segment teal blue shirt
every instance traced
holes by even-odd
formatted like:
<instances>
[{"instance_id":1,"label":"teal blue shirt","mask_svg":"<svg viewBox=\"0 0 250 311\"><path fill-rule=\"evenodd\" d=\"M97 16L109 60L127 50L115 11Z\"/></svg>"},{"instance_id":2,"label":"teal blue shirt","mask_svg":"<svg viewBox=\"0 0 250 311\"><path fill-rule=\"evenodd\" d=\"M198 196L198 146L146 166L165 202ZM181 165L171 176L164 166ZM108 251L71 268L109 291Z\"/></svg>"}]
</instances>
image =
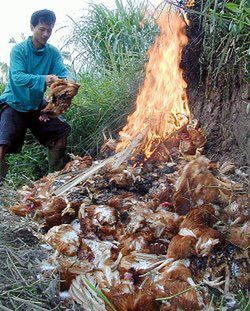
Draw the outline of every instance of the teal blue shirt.
<instances>
[{"instance_id":1,"label":"teal blue shirt","mask_svg":"<svg viewBox=\"0 0 250 311\"><path fill-rule=\"evenodd\" d=\"M42 102L45 90L46 90L46 85L45 81L46 75L53 74L61 78L66 78L69 74L62 60L61 53L53 46L47 43L42 49L36 49L33 45L31 36L28 39L14 46L11 51L10 58L10 63L9 78L7 86L4 92L0 96L0 102L6 103L14 109L23 112L34 110L38 110Z\"/></svg>"}]
</instances>

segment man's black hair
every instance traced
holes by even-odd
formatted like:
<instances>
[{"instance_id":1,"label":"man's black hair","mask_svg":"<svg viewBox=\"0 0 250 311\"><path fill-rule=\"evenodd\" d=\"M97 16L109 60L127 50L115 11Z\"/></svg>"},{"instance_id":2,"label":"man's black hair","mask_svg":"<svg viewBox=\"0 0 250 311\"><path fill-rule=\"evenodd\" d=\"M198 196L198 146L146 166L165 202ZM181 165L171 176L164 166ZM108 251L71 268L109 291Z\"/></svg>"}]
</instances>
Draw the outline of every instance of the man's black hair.
<instances>
[{"instance_id":1,"label":"man's black hair","mask_svg":"<svg viewBox=\"0 0 250 311\"><path fill-rule=\"evenodd\" d=\"M54 25L56 21L56 17L54 12L46 9L42 10L40 10L35 12L32 14L30 22L33 27L35 27L40 23L44 23L50 25Z\"/></svg>"}]
</instances>

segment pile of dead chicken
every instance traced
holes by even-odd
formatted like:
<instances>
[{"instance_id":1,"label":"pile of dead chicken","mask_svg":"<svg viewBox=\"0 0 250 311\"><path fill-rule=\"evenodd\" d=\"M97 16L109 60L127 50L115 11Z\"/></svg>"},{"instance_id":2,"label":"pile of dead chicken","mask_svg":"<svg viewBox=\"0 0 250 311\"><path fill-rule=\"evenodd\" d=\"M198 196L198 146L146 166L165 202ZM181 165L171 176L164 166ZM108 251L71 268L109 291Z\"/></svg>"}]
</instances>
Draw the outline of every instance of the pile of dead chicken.
<instances>
[{"instance_id":1,"label":"pile of dead chicken","mask_svg":"<svg viewBox=\"0 0 250 311\"><path fill-rule=\"evenodd\" d=\"M60 273L62 291L69 291L72 298L86 310L183 310L207 310L210 300L208 292L210 289L224 293L233 301L234 293L240 288L245 290L248 284L247 267L249 240L249 217L247 209L249 198L240 187L220 173L229 171L233 166L218 167L204 156L199 156L188 162L179 155L174 159L154 165L150 163L138 167L124 163L115 171L108 165L91 177L60 196L54 196L53 191L82 170L89 168L93 163L90 157L77 157L65 167L63 171L49 175L36 182L33 188L23 188L20 192L23 198L21 204L11 207L11 211L21 216L29 215L44 225L48 231L42 239L52 247L52 253L44 267Z\"/></svg>"}]
</instances>

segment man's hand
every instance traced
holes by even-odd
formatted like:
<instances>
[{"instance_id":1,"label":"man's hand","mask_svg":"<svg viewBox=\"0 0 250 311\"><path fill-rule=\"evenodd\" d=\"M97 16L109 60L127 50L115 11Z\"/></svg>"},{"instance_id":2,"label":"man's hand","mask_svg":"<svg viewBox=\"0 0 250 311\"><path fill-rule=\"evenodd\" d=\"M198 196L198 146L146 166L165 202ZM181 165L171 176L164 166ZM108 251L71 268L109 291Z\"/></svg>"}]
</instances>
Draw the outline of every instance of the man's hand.
<instances>
[{"instance_id":1,"label":"man's hand","mask_svg":"<svg viewBox=\"0 0 250 311\"><path fill-rule=\"evenodd\" d=\"M46 122L50 120L50 118L47 114L43 114L39 116L39 121Z\"/></svg>"},{"instance_id":2,"label":"man's hand","mask_svg":"<svg viewBox=\"0 0 250 311\"><path fill-rule=\"evenodd\" d=\"M46 85L49 86L54 82L59 79L58 78L56 75L48 75L47 74L46 78L45 82L46 80Z\"/></svg>"}]
</instances>

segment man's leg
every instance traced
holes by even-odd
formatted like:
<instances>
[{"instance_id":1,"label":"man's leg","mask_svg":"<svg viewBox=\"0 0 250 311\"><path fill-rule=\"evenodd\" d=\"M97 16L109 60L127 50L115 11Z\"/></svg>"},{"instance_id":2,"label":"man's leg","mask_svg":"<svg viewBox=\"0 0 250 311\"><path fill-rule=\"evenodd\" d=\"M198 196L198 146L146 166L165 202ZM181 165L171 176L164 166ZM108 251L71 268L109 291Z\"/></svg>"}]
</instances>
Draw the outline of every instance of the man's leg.
<instances>
[{"instance_id":1,"label":"man's leg","mask_svg":"<svg viewBox=\"0 0 250 311\"><path fill-rule=\"evenodd\" d=\"M8 170L8 165L5 158L6 154L6 152L7 146L5 145L0 145L0 184L3 181L7 174Z\"/></svg>"},{"instance_id":2,"label":"man's leg","mask_svg":"<svg viewBox=\"0 0 250 311\"><path fill-rule=\"evenodd\" d=\"M32 132L42 145L48 147L48 152L49 172L51 173L55 171L58 171L62 169L66 163L65 158L65 154L67 142L67 137L70 132L70 127L65 121L60 118L55 118L51 119L46 122L39 120L39 112L34 114L33 118L32 118L29 126Z\"/></svg>"},{"instance_id":3,"label":"man's leg","mask_svg":"<svg viewBox=\"0 0 250 311\"><path fill-rule=\"evenodd\" d=\"M16 153L20 152L23 144L26 127L26 119L24 114L17 111L6 105L0 112L0 179L2 182L6 175L8 170L8 166L5 158L7 153Z\"/></svg>"},{"instance_id":4,"label":"man's leg","mask_svg":"<svg viewBox=\"0 0 250 311\"><path fill-rule=\"evenodd\" d=\"M53 146L49 147L48 150L48 157L49 169L49 173L50 173L61 170L64 167L65 163L65 155L67 142L67 138L65 137L63 137L54 142Z\"/></svg>"}]
</instances>

